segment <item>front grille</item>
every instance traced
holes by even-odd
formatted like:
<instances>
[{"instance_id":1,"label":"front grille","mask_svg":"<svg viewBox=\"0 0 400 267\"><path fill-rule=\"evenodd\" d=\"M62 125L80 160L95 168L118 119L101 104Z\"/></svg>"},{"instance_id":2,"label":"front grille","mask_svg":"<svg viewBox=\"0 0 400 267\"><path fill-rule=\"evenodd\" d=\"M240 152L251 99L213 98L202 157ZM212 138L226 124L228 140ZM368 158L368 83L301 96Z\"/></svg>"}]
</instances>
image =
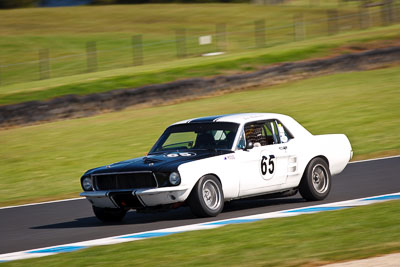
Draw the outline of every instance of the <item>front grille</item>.
<instances>
[{"instance_id":1,"label":"front grille","mask_svg":"<svg viewBox=\"0 0 400 267\"><path fill-rule=\"evenodd\" d=\"M93 184L97 190L105 190L128 189L151 188L157 187L157 183L152 173L147 172L145 173L129 173L117 174L97 175L93 175Z\"/></svg>"},{"instance_id":2,"label":"front grille","mask_svg":"<svg viewBox=\"0 0 400 267\"><path fill-rule=\"evenodd\" d=\"M119 207L124 208L143 208L143 206L139 200L137 196L134 195L130 192L113 192L109 194L111 195L110 196Z\"/></svg>"}]
</instances>

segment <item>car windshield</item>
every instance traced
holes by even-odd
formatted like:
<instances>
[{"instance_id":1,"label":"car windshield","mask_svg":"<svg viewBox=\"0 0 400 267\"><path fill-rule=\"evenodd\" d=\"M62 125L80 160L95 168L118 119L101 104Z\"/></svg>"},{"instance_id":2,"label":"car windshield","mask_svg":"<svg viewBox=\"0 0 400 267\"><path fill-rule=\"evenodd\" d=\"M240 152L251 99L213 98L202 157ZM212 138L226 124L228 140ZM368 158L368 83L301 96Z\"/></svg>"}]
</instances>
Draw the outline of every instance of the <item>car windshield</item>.
<instances>
[{"instance_id":1,"label":"car windshield","mask_svg":"<svg viewBox=\"0 0 400 267\"><path fill-rule=\"evenodd\" d=\"M215 122L211 123L192 123L173 125L168 128L159 139L150 152L151 153L167 151L180 151L185 150L208 149L231 149L238 129L239 125L235 123L219 122Z\"/></svg>"}]
</instances>

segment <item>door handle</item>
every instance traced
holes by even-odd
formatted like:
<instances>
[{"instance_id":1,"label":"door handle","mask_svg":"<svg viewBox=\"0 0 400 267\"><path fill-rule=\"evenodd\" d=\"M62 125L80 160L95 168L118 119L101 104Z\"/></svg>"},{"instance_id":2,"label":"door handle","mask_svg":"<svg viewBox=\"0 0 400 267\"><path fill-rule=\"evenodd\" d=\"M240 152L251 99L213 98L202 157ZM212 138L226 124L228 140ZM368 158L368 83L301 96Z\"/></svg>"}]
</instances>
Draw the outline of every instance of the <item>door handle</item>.
<instances>
[{"instance_id":1,"label":"door handle","mask_svg":"<svg viewBox=\"0 0 400 267\"><path fill-rule=\"evenodd\" d=\"M287 148L287 146L282 146L278 148L281 150L286 150Z\"/></svg>"}]
</instances>

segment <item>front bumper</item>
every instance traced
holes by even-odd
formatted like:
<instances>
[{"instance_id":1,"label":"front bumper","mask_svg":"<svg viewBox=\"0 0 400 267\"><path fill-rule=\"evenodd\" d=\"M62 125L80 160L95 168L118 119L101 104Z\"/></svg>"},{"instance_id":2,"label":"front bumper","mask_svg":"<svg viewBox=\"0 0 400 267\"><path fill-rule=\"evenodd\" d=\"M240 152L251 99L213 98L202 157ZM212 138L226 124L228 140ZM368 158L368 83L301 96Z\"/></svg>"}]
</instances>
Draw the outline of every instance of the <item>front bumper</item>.
<instances>
[{"instance_id":1,"label":"front bumper","mask_svg":"<svg viewBox=\"0 0 400 267\"><path fill-rule=\"evenodd\" d=\"M87 198L94 206L104 208L134 208L132 209L147 207L170 204L185 201L189 194L190 193L189 188L177 186L179 187L173 187L141 189L123 190L94 191L86 191L81 193L80 195Z\"/></svg>"}]
</instances>

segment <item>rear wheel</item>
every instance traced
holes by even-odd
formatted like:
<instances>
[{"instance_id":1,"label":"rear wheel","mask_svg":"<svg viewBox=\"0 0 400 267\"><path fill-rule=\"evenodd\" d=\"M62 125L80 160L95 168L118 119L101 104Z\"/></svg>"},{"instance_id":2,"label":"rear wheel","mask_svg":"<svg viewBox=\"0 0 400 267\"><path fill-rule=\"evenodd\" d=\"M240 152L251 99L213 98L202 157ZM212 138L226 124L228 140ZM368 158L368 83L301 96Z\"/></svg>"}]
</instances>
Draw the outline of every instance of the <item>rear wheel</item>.
<instances>
[{"instance_id":1,"label":"rear wheel","mask_svg":"<svg viewBox=\"0 0 400 267\"><path fill-rule=\"evenodd\" d=\"M93 206L93 209L94 213L98 219L104 222L119 222L123 219L127 212L128 211L124 209L112 208L102 208Z\"/></svg>"},{"instance_id":2,"label":"rear wheel","mask_svg":"<svg viewBox=\"0 0 400 267\"><path fill-rule=\"evenodd\" d=\"M211 217L216 216L223 210L224 204L224 198L221 184L219 180L214 176L210 175L206 175L199 180L196 184L191 193L188 199L188 204L194 214L199 217Z\"/></svg>"},{"instance_id":3,"label":"rear wheel","mask_svg":"<svg viewBox=\"0 0 400 267\"><path fill-rule=\"evenodd\" d=\"M331 176L330 171L328 165L324 159L320 158L313 158L308 165L299 186L299 191L302 197L307 200L311 201L322 200L326 198L330 191L331 187Z\"/></svg>"}]
</instances>

